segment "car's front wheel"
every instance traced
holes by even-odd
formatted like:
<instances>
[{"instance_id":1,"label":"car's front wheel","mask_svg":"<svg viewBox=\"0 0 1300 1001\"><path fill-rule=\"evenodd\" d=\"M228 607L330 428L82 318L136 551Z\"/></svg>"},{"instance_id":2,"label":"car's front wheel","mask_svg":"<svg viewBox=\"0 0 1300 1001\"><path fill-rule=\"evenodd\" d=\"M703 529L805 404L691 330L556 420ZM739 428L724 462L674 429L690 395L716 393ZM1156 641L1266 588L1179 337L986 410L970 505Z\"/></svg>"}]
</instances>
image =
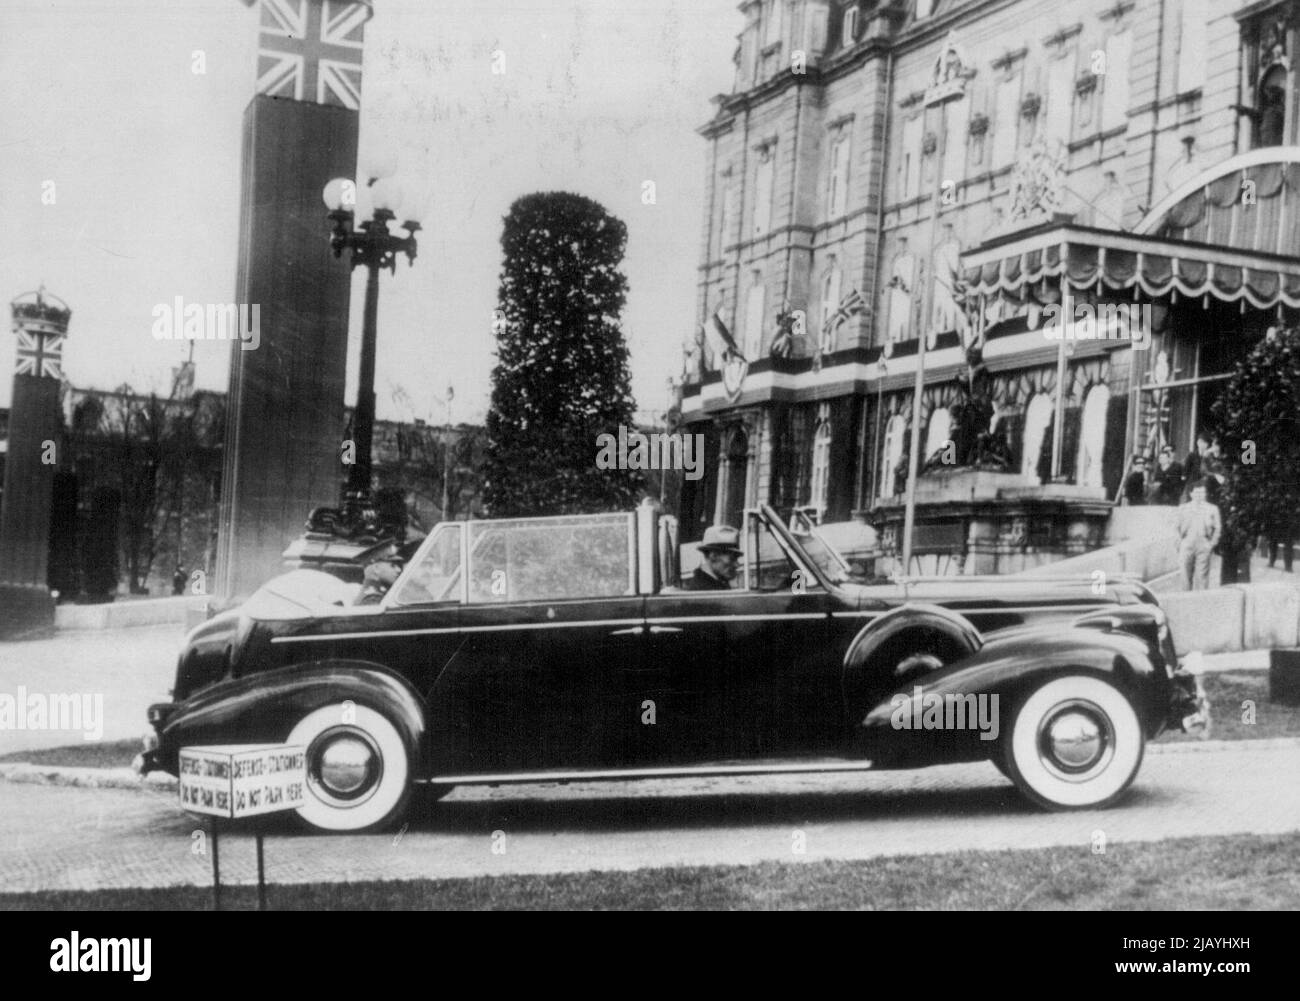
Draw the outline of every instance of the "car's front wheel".
<instances>
[{"instance_id":1,"label":"car's front wheel","mask_svg":"<svg viewBox=\"0 0 1300 1001\"><path fill-rule=\"evenodd\" d=\"M381 829L393 823L405 810L411 791L409 751L401 734L385 715L368 707L349 702L326 706L307 714L293 729L285 743L304 746L307 776L304 805L296 812L309 827L325 832L357 832Z\"/></svg>"},{"instance_id":2,"label":"car's front wheel","mask_svg":"<svg viewBox=\"0 0 1300 1001\"><path fill-rule=\"evenodd\" d=\"M1105 807L1117 800L1134 780L1143 759L1145 739L1138 716L1129 700L1113 685L1094 677L1072 676L1053 679L1032 692L1017 710L1003 749L1004 770L1025 796L1043 808L1055 810Z\"/></svg>"}]
</instances>

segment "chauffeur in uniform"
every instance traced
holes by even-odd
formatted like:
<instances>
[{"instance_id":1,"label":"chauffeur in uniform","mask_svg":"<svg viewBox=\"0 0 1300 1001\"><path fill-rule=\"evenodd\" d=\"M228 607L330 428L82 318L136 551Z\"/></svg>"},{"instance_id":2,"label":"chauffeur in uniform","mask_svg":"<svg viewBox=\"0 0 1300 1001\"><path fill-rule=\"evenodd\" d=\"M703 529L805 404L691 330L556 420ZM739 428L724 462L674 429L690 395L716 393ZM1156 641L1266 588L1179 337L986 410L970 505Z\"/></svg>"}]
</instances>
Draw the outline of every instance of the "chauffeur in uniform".
<instances>
[{"instance_id":1,"label":"chauffeur in uniform","mask_svg":"<svg viewBox=\"0 0 1300 1001\"><path fill-rule=\"evenodd\" d=\"M707 528L702 541L697 547L704 560L683 583L683 589L692 591L731 590L731 581L737 576L740 557L744 554L739 545L740 532L735 528L725 525L717 525Z\"/></svg>"}]
</instances>

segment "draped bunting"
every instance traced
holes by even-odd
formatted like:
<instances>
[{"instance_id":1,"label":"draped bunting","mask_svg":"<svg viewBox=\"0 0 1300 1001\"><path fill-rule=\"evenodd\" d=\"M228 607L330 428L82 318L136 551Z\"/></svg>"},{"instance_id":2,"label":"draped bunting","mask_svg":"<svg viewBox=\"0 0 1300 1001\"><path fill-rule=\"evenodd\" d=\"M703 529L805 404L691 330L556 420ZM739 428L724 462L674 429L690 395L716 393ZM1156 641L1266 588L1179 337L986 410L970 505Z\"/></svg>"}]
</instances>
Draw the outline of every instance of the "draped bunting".
<instances>
[{"instance_id":1,"label":"draped bunting","mask_svg":"<svg viewBox=\"0 0 1300 1001\"><path fill-rule=\"evenodd\" d=\"M1150 252L1104 247L1105 238L1093 231L1073 237L1069 226L1044 234L1042 245L964 269L970 295L1040 298L1035 287L1050 279L1054 285L1063 277L1070 287L1082 290L1104 285L1114 289L1137 289L1151 298L1176 292L1191 299L1209 294L1225 301L1245 301L1261 309L1283 304L1300 309L1300 162L1254 164L1213 179L1174 205L1148 237L1123 234L1125 241L1138 240L1151 245ZM1216 261L1216 247L1244 255L1264 255L1244 266ZM1179 243L1188 244L1184 253L1179 254Z\"/></svg>"},{"instance_id":2,"label":"draped bunting","mask_svg":"<svg viewBox=\"0 0 1300 1001\"><path fill-rule=\"evenodd\" d=\"M1243 267L1197 260L1177 259L1161 254L1138 254L1130 252L1107 251L1103 265L1094 257L1073 257L1066 269L1066 279L1070 287L1081 290L1095 287L1099 276L1106 286L1115 289L1131 289L1136 285L1150 297L1164 296L1175 290L1181 295L1192 298L1210 294L1225 301L1246 300L1257 308L1269 308L1280 302L1292 308L1300 308L1300 260L1294 272L1271 269L1262 260L1259 267ZM1058 280L1061 269L1041 266L1035 269L1019 266L1022 259L1018 256L965 270L969 296L1008 294L1019 298L1026 286L1032 288L1045 279ZM1084 248L1095 253L1097 248Z\"/></svg>"}]
</instances>

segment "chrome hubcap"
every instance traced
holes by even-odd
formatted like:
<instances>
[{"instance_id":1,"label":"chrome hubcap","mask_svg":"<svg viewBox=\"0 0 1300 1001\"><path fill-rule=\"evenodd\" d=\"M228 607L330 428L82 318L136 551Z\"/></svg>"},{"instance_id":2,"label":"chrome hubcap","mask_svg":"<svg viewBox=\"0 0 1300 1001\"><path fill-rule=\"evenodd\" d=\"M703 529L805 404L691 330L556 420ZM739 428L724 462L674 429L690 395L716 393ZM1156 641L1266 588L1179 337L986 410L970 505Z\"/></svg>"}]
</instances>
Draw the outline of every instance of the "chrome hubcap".
<instances>
[{"instance_id":1,"label":"chrome hubcap","mask_svg":"<svg viewBox=\"0 0 1300 1001\"><path fill-rule=\"evenodd\" d=\"M363 797L374 788L381 772L381 761L377 748L363 734L348 730L335 730L321 735L309 756L311 762L310 777L315 785L333 798L352 801Z\"/></svg>"},{"instance_id":2,"label":"chrome hubcap","mask_svg":"<svg viewBox=\"0 0 1300 1001\"><path fill-rule=\"evenodd\" d=\"M1095 721L1081 713L1071 712L1057 717L1050 726L1048 736L1054 757L1064 765L1075 768L1085 767L1097 759L1104 745L1101 730Z\"/></svg>"},{"instance_id":3,"label":"chrome hubcap","mask_svg":"<svg viewBox=\"0 0 1300 1001\"><path fill-rule=\"evenodd\" d=\"M1039 730L1039 748L1042 761L1053 772L1062 778L1073 781L1081 781L1093 777L1107 766L1114 754L1115 746L1114 732L1108 717L1100 708L1088 702L1077 701L1060 705L1045 715Z\"/></svg>"}]
</instances>

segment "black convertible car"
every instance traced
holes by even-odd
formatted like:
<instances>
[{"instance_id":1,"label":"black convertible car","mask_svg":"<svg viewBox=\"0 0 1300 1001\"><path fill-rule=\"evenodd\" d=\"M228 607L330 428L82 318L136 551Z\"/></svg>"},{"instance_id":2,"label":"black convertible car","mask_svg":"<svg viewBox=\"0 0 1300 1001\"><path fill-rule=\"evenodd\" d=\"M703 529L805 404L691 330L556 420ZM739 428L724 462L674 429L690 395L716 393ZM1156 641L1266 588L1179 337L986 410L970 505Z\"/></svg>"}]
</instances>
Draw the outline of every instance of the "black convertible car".
<instances>
[{"instance_id":1,"label":"black convertible car","mask_svg":"<svg viewBox=\"0 0 1300 1001\"><path fill-rule=\"evenodd\" d=\"M1153 596L1138 582L965 577L881 582L862 581L807 521L785 522L768 506L746 512L741 568L731 590L683 590L675 522L648 505L629 513L439 524L378 605L357 604L357 587L313 571L295 571L268 584L249 601L196 627L183 643L171 702L150 707L152 734L136 767L176 772L182 746L280 742L306 746L309 796L299 815L317 830L354 831L389 825L401 815L416 781L442 792L460 784L895 768L989 759L1035 803L1054 809L1104 806L1121 796L1140 768L1145 742L1170 726L1204 731L1209 713L1198 679L1179 668L1164 614Z\"/></svg>"}]
</instances>

